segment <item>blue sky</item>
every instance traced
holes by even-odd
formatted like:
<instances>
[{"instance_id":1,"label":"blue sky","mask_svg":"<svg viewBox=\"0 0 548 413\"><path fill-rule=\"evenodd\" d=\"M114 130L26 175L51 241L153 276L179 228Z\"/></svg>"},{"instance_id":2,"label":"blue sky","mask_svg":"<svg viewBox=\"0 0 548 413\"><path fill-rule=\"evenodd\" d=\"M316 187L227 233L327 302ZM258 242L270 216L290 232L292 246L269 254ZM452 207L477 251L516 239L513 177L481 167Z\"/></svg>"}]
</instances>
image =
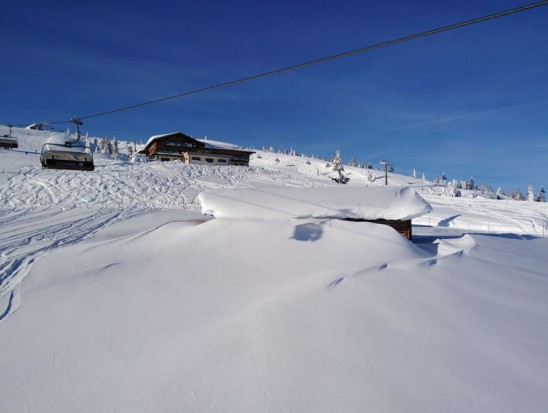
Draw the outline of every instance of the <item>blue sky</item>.
<instances>
[{"instance_id":1,"label":"blue sky","mask_svg":"<svg viewBox=\"0 0 548 413\"><path fill-rule=\"evenodd\" d=\"M398 172L410 174L413 169L431 179L445 172L448 178L470 179L507 189L548 186L548 5L480 24L231 87L85 121L83 130L95 135L145 141L151 135L174 131L256 147L294 148L303 153L331 157L338 148L346 162L350 157L375 164L384 159L391 161ZM23 125L38 121L56 121L85 116L249 76L520 6L533 1L360 1L185 1L79 2L74 4L53 0L48 2L24 0L3 5L0 21L1 62L0 67L0 123ZM54 125L65 130L69 125Z\"/></svg>"}]
</instances>

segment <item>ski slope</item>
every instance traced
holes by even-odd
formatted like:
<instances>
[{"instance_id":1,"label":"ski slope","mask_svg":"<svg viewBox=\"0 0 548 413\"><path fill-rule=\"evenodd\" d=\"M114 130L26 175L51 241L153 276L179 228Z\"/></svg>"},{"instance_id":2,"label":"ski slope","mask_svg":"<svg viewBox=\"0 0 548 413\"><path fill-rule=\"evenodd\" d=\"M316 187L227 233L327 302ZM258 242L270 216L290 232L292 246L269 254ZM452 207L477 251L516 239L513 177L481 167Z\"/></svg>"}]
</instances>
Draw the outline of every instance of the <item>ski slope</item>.
<instances>
[{"instance_id":1,"label":"ski slope","mask_svg":"<svg viewBox=\"0 0 548 413\"><path fill-rule=\"evenodd\" d=\"M332 182L324 161L260 151L249 168L194 166L173 162L131 163L96 155L94 172L43 170L39 165L37 153L48 132L19 131L20 151L0 150L0 386L3 411L47 411L218 412L235 411L294 412L440 412L544 412L548 402L548 329L548 242L545 236L548 212L547 204L496 200L485 197L453 198L437 195L439 188L423 180L390 173L389 186L412 186L430 205L433 211L414 219L414 243L382 225L341 221L336 214L318 219L312 214L289 217L268 210L287 206L282 197L299 193L299 203L311 190L330 194L329 186L341 191L336 202L344 206L361 187L384 185L384 173L373 169L373 182L364 169L346 167L350 182L343 186ZM227 190L246 191L240 200L264 211L246 216L247 207L226 199ZM223 216L215 218L202 214L202 193ZM264 193L277 193L277 205L270 204Z\"/></svg>"}]
</instances>

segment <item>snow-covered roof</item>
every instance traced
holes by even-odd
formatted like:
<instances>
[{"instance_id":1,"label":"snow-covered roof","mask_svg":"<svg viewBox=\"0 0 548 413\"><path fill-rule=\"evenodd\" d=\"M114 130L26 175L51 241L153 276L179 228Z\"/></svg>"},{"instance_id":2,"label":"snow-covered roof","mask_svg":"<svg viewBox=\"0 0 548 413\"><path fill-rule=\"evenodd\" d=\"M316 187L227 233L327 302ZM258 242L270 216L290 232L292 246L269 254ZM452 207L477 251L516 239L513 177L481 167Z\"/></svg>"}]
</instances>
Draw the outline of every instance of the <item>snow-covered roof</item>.
<instances>
[{"instance_id":1,"label":"snow-covered roof","mask_svg":"<svg viewBox=\"0 0 548 413\"><path fill-rule=\"evenodd\" d=\"M256 219L301 218L327 218L375 220L379 219L396 220L406 220L418 217L431 211L431 206L410 187L396 187L374 186L369 187L341 186L339 187L322 187L304 188L282 187L263 189L258 188L250 189L228 189L201 193L198 198L202 206L202 213L222 217Z\"/></svg>"},{"instance_id":2,"label":"snow-covered roof","mask_svg":"<svg viewBox=\"0 0 548 413\"><path fill-rule=\"evenodd\" d=\"M248 150L236 144L218 141L207 139L195 139L200 142L205 144L206 148L217 149L237 150L241 151L254 152L249 150Z\"/></svg>"},{"instance_id":3,"label":"snow-covered roof","mask_svg":"<svg viewBox=\"0 0 548 413\"><path fill-rule=\"evenodd\" d=\"M212 140L206 138L202 139L196 139L179 131L177 132L172 132L170 133L151 136L146 142L145 147L147 147L155 140L163 137L175 135L183 135L195 140L203 144L205 144L205 148L214 149L237 150L241 151L254 152L245 149L238 145L230 143Z\"/></svg>"},{"instance_id":4,"label":"snow-covered roof","mask_svg":"<svg viewBox=\"0 0 548 413\"><path fill-rule=\"evenodd\" d=\"M150 143L151 143L155 140L163 137L175 135L179 134L191 137L179 131L176 132L174 132L163 134L155 135L150 137L147 141L145 145L145 147L148 147Z\"/></svg>"}]
</instances>

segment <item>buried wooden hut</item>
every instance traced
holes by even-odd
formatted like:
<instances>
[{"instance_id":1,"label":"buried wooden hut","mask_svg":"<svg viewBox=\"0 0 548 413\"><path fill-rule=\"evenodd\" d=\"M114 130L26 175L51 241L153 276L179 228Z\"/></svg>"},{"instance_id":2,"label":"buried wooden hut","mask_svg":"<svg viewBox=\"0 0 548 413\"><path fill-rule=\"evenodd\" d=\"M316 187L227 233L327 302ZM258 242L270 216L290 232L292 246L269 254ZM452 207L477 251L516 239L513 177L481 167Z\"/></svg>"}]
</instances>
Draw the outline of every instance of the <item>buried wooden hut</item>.
<instances>
[{"instance_id":1,"label":"buried wooden hut","mask_svg":"<svg viewBox=\"0 0 548 413\"><path fill-rule=\"evenodd\" d=\"M202 206L202 212L213 216L246 219L337 219L358 222L368 222L390 226L408 239L412 239L412 219L430 212L432 208L424 199L411 188L407 187L365 186L346 186L344 187L324 187L302 188L275 187L256 189L227 189L201 193L198 198Z\"/></svg>"}]
</instances>

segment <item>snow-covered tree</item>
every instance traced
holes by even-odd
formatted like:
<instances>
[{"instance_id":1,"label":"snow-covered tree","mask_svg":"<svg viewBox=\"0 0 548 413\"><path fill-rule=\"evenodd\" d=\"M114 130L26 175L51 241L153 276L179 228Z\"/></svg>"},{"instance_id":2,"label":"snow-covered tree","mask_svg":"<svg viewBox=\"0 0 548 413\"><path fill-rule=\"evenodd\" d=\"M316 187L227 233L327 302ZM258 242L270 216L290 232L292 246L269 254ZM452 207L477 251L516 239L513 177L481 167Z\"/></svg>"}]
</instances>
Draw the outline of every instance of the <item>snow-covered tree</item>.
<instances>
[{"instance_id":1,"label":"snow-covered tree","mask_svg":"<svg viewBox=\"0 0 548 413\"><path fill-rule=\"evenodd\" d=\"M112 143L112 156L116 159L118 160L120 158L119 153L118 142L116 138L114 136Z\"/></svg>"},{"instance_id":2,"label":"snow-covered tree","mask_svg":"<svg viewBox=\"0 0 548 413\"><path fill-rule=\"evenodd\" d=\"M332 162L333 166L332 167L333 171L344 171L344 167L342 164L339 150L337 150L334 157L333 156Z\"/></svg>"},{"instance_id":3,"label":"snow-covered tree","mask_svg":"<svg viewBox=\"0 0 548 413\"><path fill-rule=\"evenodd\" d=\"M541 187L538 198L537 199L538 202L545 202L545 191L543 187Z\"/></svg>"},{"instance_id":4,"label":"snow-covered tree","mask_svg":"<svg viewBox=\"0 0 548 413\"><path fill-rule=\"evenodd\" d=\"M133 148L131 144L131 143L128 142L127 147L127 149L128 159L132 159L133 155Z\"/></svg>"},{"instance_id":5,"label":"snow-covered tree","mask_svg":"<svg viewBox=\"0 0 548 413\"><path fill-rule=\"evenodd\" d=\"M355 158L353 156L350 160L348 165L352 167L353 167L357 166L357 162Z\"/></svg>"},{"instance_id":6,"label":"snow-covered tree","mask_svg":"<svg viewBox=\"0 0 548 413\"><path fill-rule=\"evenodd\" d=\"M470 190L474 190L475 188L475 182L473 178L471 177L469 182L467 183L466 188L466 189Z\"/></svg>"},{"instance_id":7,"label":"snow-covered tree","mask_svg":"<svg viewBox=\"0 0 548 413\"><path fill-rule=\"evenodd\" d=\"M509 189L507 193L508 198L514 200L525 200L525 198L522 193L519 189Z\"/></svg>"},{"instance_id":8,"label":"snow-covered tree","mask_svg":"<svg viewBox=\"0 0 548 413\"><path fill-rule=\"evenodd\" d=\"M99 146L99 152L102 153L108 153L108 142L106 138L107 137L104 137L100 139Z\"/></svg>"},{"instance_id":9,"label":"snow-covered tree","mask_svg":"<svg viewBox=\"0 0 548 413\"><path fill-rule=\"evenodd\" d=\"M113 146L111 141L109 140L107 140L106 151L105 153L109 155L112 155L113 151Z\"/></svg>"},{"instance_id":10,"label":"snow-covered tree","mask_svg":"<svg viewBox=\"0 0 548 413\"><path fill-rule=\"evenodd\" d=\"M497 192L496 190L496 195L497 199L505 199L506 197L504 192L501 187L498 187Z\"/></svg>"},{"instance_id":11,"label":"snow-covered tree","mask_svg":"<svg viewBox=\"0 0 548 413\"><path fill-rule=\"evenodd\" d=\"M448 183L447 184L447 188L446 195L452 197L456 197L460 196L460 191L458 188L458 181L455 179L454 179Z\"/></svg>"},{"instance_id":12,"label":"snow-covered tree","mask_svg":"<svg viewBox=\"0 0 548 413\"><path fill-rule=\"evenodd\" d=\"M489 192L494 192L493 188L488 185L484 183L480 183L480 184L478 188L482 193Z\"/></svg>"},{"instance_id":13,"label":"snow-covered tree","mask_svg":"<svg viewBox=\"0 0 548 413\"><path fill-rule=\"evenodd\" d=\"M329 176L335 181L344 184L348 182L349 178L344 175L343 170L344 172L344 167L341 161L340 152L338 149L332 161L332 169L333 173Z\"/></svg>"},{"instance_id":14,"label":"snow-covered tree","mask_svg":"<svg viewBox=\"0 0 548 413\"><path fill-rule=\"evenodd\" d=\"M533 187L531 184L528 186L527 199L529 202L534 202L535 200L535 196L534 192Z\"/></svg>"}]
</instances>

